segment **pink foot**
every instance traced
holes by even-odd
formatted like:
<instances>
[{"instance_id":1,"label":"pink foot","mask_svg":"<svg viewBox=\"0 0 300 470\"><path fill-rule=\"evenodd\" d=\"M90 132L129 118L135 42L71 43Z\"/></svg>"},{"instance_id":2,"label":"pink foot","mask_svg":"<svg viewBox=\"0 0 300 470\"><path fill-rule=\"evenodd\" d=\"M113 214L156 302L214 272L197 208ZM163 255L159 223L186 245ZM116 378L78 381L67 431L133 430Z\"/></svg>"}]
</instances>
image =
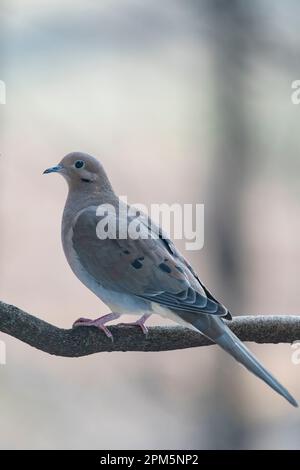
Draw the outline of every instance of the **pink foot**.
<instances>
[{"instance_id":1,"label":"pink foot","mask_svg":"<svg viewBox=\"0 0 300 470\"><path fill-rule=\"evenodd\" d=\"M116 313L111 313L106 315L105 315L94 320L85 318L80 318L73 323L73 328L75 327L82 326L86 326L88 327L93 326L103 331L107 337L111 339L113 342L113 336L112 334L106 326L105 323L117 319L120 315Z\"/></svg>"},{"instance_id":2,"label":"pink foot","mask_svg":"<svg viewBox=\"0 0 300 470\"><path fill-rule=\"evenodd\" d=\"M144 314L141 318L134 322L126 323L120 323L116 326L136 326L140 327L143 333L143 334L147 336L149 332L148 329L145 324L146 320L152 315L150 314Z\"/></svg>"}]
</instances>

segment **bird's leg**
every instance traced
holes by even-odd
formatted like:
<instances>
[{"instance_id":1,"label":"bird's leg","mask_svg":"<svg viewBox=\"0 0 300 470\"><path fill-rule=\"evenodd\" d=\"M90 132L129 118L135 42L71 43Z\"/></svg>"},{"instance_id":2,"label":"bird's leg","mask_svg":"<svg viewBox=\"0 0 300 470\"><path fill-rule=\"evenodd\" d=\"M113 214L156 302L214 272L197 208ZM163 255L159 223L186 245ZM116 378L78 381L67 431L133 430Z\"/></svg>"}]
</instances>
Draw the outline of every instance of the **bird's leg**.
<instances>
[{"instance_id":1,"label":"bird's leg","mask_svg":"<svg viewBox=\"0 0 300 470\"><path fill-rule=\"evenodd\" d=\"M136 321L135 322L125 323L120 323L116 325L119 326L139 326L144 334L147 335L148 333L148 329L145 324L145 323L150 316L151 316L151 312L150 314L148 313L149 314L145 314Z\"/></svg>"},{"instance_id":2,"label":"bird's leg","mask_svg":"<svg viewBox=\"0 0 300 470\"><path fill-rule=\"evenodd\" d=\"M85 318L80 318L73 323L73 327L82 326L93 326L98 328L102 330L106 335L108 337L113 340L113 336L112 334L106 326L105 324L109 321L111 321L119 318L120 314L112 312L110 313L105 315L94 320Z\"/></svg>"}]
</instances>

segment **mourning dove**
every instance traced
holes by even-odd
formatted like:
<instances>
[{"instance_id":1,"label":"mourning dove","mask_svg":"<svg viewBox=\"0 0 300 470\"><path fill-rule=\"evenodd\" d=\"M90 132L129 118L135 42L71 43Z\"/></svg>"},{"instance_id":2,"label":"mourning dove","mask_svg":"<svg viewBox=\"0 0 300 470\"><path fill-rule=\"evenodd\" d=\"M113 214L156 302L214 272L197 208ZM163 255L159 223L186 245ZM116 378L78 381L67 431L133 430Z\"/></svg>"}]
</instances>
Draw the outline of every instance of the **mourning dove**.
<instances>
[{"instance_id":1,"label":"mourning dove","mask_svg":"<svg viewBox=\"0 0 300 470\"><path fill-rule=\"evenodd\" d=\"M145 322L154 312L197 330L218 345L295 406L298 404L289 393L258 361L239 339L232 332L223 320L232 318L226 308L212 296L189 264L177 250L172 242L152 220L144 214L140 213L137 218L143 236L131 237L128 227L134 218L129 215L130 207L120 200L114 191L103 167L97 159L84 153L74 152L65 156L57 166L48 169L43 173L59 173L67 180L69 190L62 221L62 240L64 251L70 267L83 284L95 294L110 308L111 312L95 320L81 318L75 322L73 326L94 326L104 331L108 337L113 338L105 323L120 317L124 313L141 315L140 319L134 323L142 328L143 332L147 333ZM99 225L104 219L106 226L116 227L114 237L107 230L106 237L99 236ZM126 229L125 236L120 234L124 227L124 221ZM106 208L103 213L99 208Z\"/></svg>"}]
</instances>

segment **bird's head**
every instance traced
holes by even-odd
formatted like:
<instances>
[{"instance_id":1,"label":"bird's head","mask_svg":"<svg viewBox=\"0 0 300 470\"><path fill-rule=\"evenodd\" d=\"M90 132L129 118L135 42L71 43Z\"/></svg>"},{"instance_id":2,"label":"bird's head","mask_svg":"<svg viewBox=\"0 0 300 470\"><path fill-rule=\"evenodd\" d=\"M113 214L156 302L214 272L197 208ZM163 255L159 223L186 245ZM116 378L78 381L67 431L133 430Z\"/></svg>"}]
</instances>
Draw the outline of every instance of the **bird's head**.
<instances>
[{"instance_id":1,"label":"bird's head","mask_svg":"<svg viewBox=\"0 0 300 470\"><path fill-rule=\"evenodd\" d=\"M61 174L67 181L70 188L90 186L92 190L96 186L100 189L104 189L109 183L105 172L102 166L98 160L90 155L80 152L72 152L64 157L59 164L45 170L43 174L56 173Z\"/></svg>"}]
</instances>

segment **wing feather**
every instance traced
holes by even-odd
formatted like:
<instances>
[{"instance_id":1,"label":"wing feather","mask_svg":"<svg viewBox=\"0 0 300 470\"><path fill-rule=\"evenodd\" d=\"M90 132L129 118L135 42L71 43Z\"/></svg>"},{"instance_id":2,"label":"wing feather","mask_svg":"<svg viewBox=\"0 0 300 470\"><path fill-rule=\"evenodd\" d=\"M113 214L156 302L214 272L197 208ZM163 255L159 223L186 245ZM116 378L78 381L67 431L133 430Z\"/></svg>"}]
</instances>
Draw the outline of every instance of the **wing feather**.
<instances>
[{"instance_id":1,"label":"wing feather","mask_svg":"<svg viewBox=\"0 0 300 470\"><path fill-rule=\"evenodd\" d=\"M105 288L119 292L125 292L143 299L160 304L176 311L183 311L224 316L228 315L227 309L216 300L203 285L192 268L178 251L174 245L156 225L143 214L138 218L144 233L148 234L148 238L120 238L118 230L116 239L107 238L102 240L98 238L96 229L100 218L96 215L96 207L92 206L80 212L73 226L73 234L72 243L82 265L96 281ZM114 212L107 217L117 218Z\"/></svg>"}]
</instances>

